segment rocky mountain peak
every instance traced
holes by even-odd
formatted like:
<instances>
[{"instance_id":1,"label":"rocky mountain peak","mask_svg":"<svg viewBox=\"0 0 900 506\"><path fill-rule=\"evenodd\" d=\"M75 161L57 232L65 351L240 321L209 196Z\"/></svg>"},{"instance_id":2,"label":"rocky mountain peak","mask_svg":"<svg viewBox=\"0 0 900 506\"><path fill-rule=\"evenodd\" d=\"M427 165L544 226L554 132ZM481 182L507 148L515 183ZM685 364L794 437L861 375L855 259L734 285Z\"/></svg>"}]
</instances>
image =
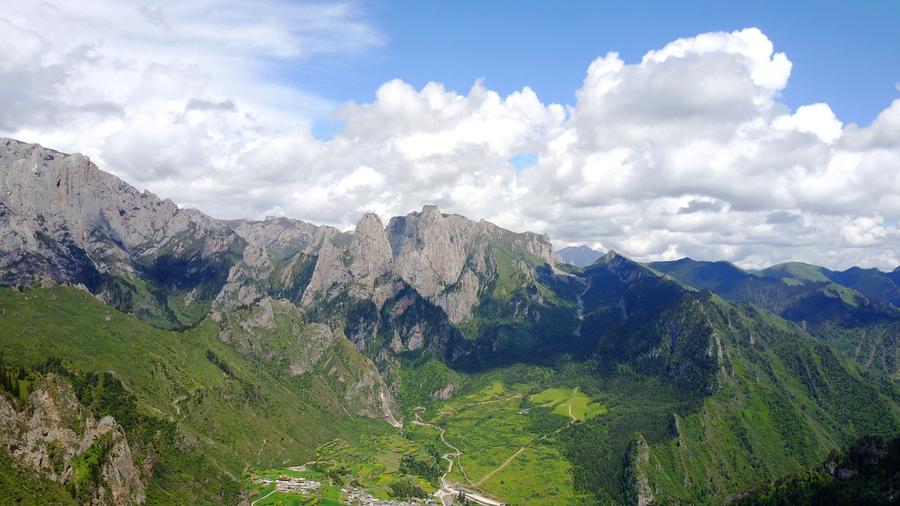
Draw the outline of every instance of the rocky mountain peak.
<instances>
[{"instance_id":1,"label":"rocky mountain peak","mask_svg":"<svg viewBox=\"0 0 900 506\"><path fill-rule=\"evenodd\" d=\"M477 224L460 216L452 215L443 215L436 206L425 206L421 213L411 213L403 217L392 218L388 226L388 232L399 275L427 297L433 297L439 294L443 288L454 283L458 280L467 261L478 230Z\"/></svg>"},{"instance_id":2,"label":"rocky mountain peak","mask_svg":"<svg viewBox=\"0 0 900 506\"><path fill-rule=\"evenodd\" d=\"M620 283L629 284L638 279L649 277L658 277L658 273L630 259L619 254L614 250L610 250L589 267L589 269L604 269L614 276Z\"/></svg>"},{"instance_id":3,"label":"rocky mountain peak","mask_svg":"<svg viewBox=\"0 0 900 506\"><path fill-rule=\"evenodd\" d=\"M310 308L319 293L324 294L329 299L346 292L358 299L371 299L379 308L389 296L390 287L378 286L385 276L393 272L392 252L391 245L381 220L375 213L365 213L357 224L349 242L346 246L335 240L326 241L317 253L317 261L309 285L302 298L303 305Z\"/></svg>"},{"instance_id":4,"label":"rocky mountain peak","mask_svg":"<svg viewBox=\"0 0 900 506\"><path fill-rule=\"evenodd\" d=\"M455 214L444 214L436 205L425 205L420 211L391 219L387 227L375 213L364 214L352 233L282 217L253 220L217 221L195 210L185 210L148 192L143 192L100 170L83 155L70 155L7 139L0 146L0 212L0 225L9 232L0 241L0 267L22 278L20 285L48 278L58 282L81 282L90 277L89 289L122 298L121 310L152 315L149 319L172 319L172 310L135 306L136 297L105 287L101 272L145 282L156 293L152 296L139 295L141 301L170 301L168 290L176 286L178 299L186 307L200 300L222 311L250 305L268 296L293 298L308 308L320 293L348 292L360 298L370 298L379 307L401 279L428 300L442 308L454 324L467 320L486 286L496 275L497 264L509 259L530 278L541 263L555 264L551 245L546 235L512 232L484 220L476 221ZM176 314L176 327L196 322ZM127 286L129 293L143 289ZM38 240L49 235L53 240Z\"/></svg>"},{"instance_id":5,"label":"rocky mountain peak","mask_svg":"<svg viewBox=\"0 0 900 506\"><path fill-rule=\"evenodd\" d=\"M433 222L443 217L443 215L439 208L435 205L424 205L420 214L422 221L428 221Z\"/></svg>"},{"instance_id":6,"label":"rocky mountain peak","mask_svg":"<svg viewBox=\"0 0 900 506\"><path fill-rule=\"evenodd\" d=\"M611 248L607 253L600 257L595 263L602 265L609 265L614 263L621 262L627 260L627 259Z\"/></svg>"},{"instance_id":7,"label":"rocky mountain peak","mask_svg":"<svg viewBox=\"0 0 900 506\"><path fill-rule=\"evenodd\" d=\"M276 217L268 216L264 221L246 220L230 220L225 223L252 246L265 247L269 253L278 258L286 258L298 253L315 254L326 240L336 240L341 243L349 241L336 239L339 236L349 236L332 227L315 225L301 220L282 217Z\"/></svg>"},{"instance_id":8,"label":"rocky mountain peak","mask_svg":"<svg viewBox=\"0 0 900 506\"><path fill-rule=\"evenodd\" d=\"M367 241L374 240L380 242L383 237L386 243L387 237L383 224L379 216L375 213L367 212L361 218L358 222L355 228L354 233L355 242Z\"/></svg>"},{"instance_id":9,"label":"rocky mountain peak","mask_svg":"<svg viewBox=\"0 0 900 506\"><path fill-rule=\"evenodd\" d=\"M170 200L161 200L149 191L142 192L118 178L97 168L88 157L78 154L68 155L33 144L28 144L4 138L0 143L0 198L10 211L22 217L34 217L51 229L66 228L76 243L83 245L92 242L92 232L98 229L107 231L118 244L141 253L162 245L173 236L195 227L211 234L226 236L228 231L222 224L194 210L181 210ZM207 244L211 253L223 247L222 241Z\"/></svg>"},{"instance_id":10,"label":"rocky mountain peak","mask_svg":"<svg viewBox=\"0 0 900 506\"><path fill-rule=\"evenodd\" d=\"M350 267L355 277L366 277L371 278L370 282L374 283L374 279L391 271L392 252L390 243L381 219L375 213L365 213L356 226L351 244L348 251L353 258Z\"/></svg>"}]
</instances>

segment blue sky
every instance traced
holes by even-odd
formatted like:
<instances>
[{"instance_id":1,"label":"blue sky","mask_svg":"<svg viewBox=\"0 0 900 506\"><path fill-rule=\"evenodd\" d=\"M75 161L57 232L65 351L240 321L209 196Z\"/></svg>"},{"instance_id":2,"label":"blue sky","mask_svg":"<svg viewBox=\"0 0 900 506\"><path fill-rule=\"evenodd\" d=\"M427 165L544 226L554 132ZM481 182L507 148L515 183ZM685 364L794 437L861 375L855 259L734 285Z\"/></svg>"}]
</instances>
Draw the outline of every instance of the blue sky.
<instances>
[{"instance_id":1,"label":"blue sky","mask_svg":"<svg viewBox=\"0 0 900 506\"><path fill-rule=\"evenodd\" d=\"M383 36L383 45L358 54L300 62L283 68L287 80L338 102L371 100L377 86L397 77L419 88L429 81L443 82L449 89L465 93L477 78L484 78L486 86L505 94L530 85L544 102L571 104L592 59L617 50L627 63L638 61L647 50L658 48L675 39L713 31L730 31L757 26L774 42L776 51L785 52L794 65L783 100L792 107L815 102L828 102L842 121L867 124L899 94L896 86L900 79L900 2L894 1L749 1L628 2L624 1L566 2L563 10L559 2L507 1L453 2L406 1L377 2L362 8Z\"/></svg>"}]
</instances>

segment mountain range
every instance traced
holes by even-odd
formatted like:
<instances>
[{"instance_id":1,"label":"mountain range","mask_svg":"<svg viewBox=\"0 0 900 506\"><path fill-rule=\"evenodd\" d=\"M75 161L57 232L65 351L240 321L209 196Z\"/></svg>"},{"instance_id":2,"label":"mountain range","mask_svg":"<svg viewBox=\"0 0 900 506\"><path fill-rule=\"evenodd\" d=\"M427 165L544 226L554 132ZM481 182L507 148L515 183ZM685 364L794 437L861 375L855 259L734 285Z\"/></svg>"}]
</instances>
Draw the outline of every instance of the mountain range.
<instances>
[{"instance_id":1,"label":"mountain range","mask_svg":"<svg viewBox=\"0 0 900 506\"><path fill-rule=\"evenodd\" d=\"M752 303L797 323L815 337L836 347L863 364L880 369L894 378L898 378L900 322L900 287L897 283L898 270L888 273L875 269L863 269L856 267L837 272L817 266L795 262L780 264L757 272L745 271L727 262L702 262L686 258L669 262L652 262L648 266L694 287L712 290L728 300Z\"/></svg>"},{"instance_id":2,"label":"mountain range","mask_svg":"<svg viewBox=\"0 0 900 506\"><path fill-rule=\"evenodd\" d=\"M0 398L0 490L25 502L160 503L248 503L246 476L254 470L323 462L321 454L341 440L348 463L315 476L340 485L391 482L389 496L399 501L413 490L447 490L450 480L503 502L530 485L580 503L719 503L753 486L818 464L833 450L867 434L894 436L900 431L897 336L900 329L900 273L855 268L840 272L795 262L749 272L726 262L677 261L642 264L610 251L593 259L582 249L556 254L547 235L513 231L429 207L385 222L366 213L351 232L282 217L221 221L139 190L98 168L88 159L5 138L0 142L0 376L4 384ZM477 472L475 435L446 429L423 440L422 427L447 422L447 409L478 409L515 389L513 419L529 421L518 430L496 423L490 437L534 436L526 443L492 446L511 450L479 479L436 477L415 459L440 454L434 444L456 449L443 457ZM563 469L559 483L506 485L521 477L513 458L543 446ZM527 401L541 392L559 392L568 387L597 406L591 417ZM370 450L367 437L404 437L392 457L367 459L366 475L354 474L351 456ZM533 495L526 503L555 505L554 496ZM468 402L487 391L494 397Z\"/></svg>"}]
</instances>

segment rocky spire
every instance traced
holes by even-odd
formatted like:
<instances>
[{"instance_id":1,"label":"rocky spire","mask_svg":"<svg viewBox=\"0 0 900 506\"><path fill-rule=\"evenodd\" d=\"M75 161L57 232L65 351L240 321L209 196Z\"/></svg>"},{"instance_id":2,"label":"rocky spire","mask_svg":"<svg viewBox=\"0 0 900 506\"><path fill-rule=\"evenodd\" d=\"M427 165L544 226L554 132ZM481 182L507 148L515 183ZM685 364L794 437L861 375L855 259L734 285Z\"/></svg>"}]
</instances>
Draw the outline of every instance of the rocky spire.
<instances>
[{"instance_id":1,"label":"rocky spire","mask_svg":"<svg viewBox=\"0 0 900 506\"><path fill-rule=\"evenodd\" d=\"M318 294L325 294L326 299L345 291L358 298L372 298L379 308L387 297L377 287L382 278L393 271L392 262L391 246L380 218L375 213L366 213L357 224L348 247L343 248L333 242L326 243L319 252L318 260L311 281L302 299L304 305L312 304Z\"/></svg>"}]
</instances>

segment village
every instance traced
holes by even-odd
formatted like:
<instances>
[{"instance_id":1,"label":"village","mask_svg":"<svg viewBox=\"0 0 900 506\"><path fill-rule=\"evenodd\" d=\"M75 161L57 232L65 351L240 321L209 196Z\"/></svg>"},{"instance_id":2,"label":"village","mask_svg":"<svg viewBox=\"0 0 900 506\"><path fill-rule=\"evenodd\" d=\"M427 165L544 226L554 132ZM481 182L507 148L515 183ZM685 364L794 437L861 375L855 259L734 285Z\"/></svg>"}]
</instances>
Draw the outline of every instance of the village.
<instances>
[{"instance_id":1,"label":"village","mask_svg":"<svg viewBox=\"0 0 900 506\"><path fill-rule=\"evenodd\" d=\"M301 477L293 477L281 475L275 479L265 478L253 478L254 483L260 484L264 486L268 486L274 483L276 487L275 491L285 493L299 493L305 495L312 491L317 490L321 487L321 483L317 481L308 479Z\"/></svg>"},{"instance_id":2,"label":"village","mask_svg":"<svg viewBox=\"0 0 900 506\"><path fill-rule=\"evenodd\" d=\"M363 489L357 487L341 488L342 495L345 499L346 503L352 506L407 506L436 505L441 504L433 498L423 499L413 499L405 501L395 501L379 499L374 497L369 493Z\"/></svg>"}]
</instances>

